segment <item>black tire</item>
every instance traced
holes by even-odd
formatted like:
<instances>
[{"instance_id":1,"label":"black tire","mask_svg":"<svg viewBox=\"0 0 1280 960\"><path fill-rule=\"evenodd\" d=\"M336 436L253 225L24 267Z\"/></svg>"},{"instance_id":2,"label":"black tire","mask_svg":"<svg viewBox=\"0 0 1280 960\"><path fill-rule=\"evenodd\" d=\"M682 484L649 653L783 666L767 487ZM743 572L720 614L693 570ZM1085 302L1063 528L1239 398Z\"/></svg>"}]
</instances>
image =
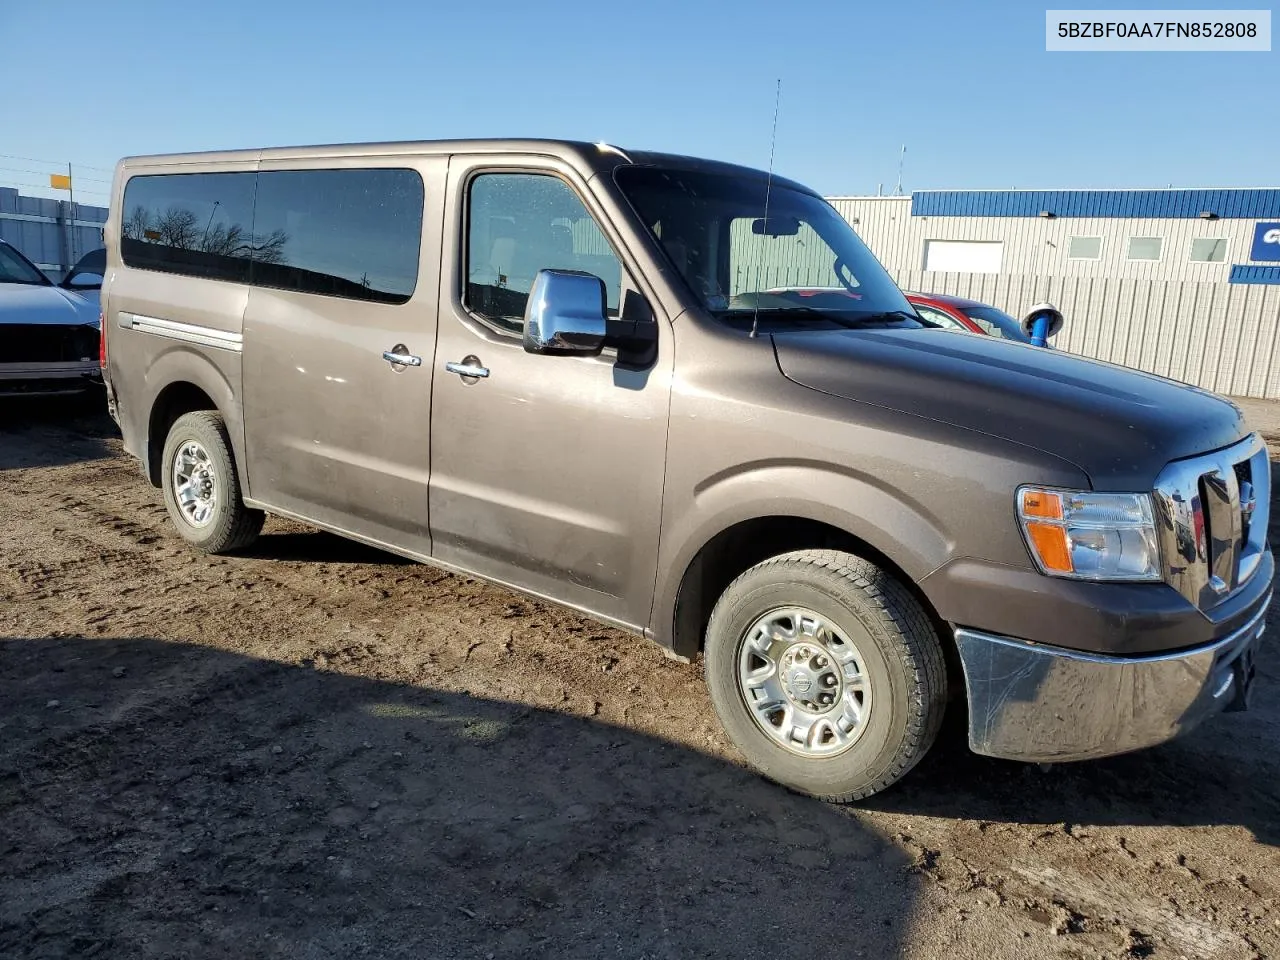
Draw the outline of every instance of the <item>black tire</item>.
<instances>
[{"instance_id":1,"label":"black tire","mask_svg":"<svg viewBox=\"0 0 1280 960\"><path fill-rule=\"evenodd\" d=\"M170 428L162 453L162 488L169 515L180 536L199 551L210 554L221 554L244 548L253 542L261 531L265 518L263 511L248 508L243 502L228 433L221 415L214 411L195 411L180 416ZM206 453L216 492L211 515L203 525L194 524L178 505L174 481L175 459L180 449L192 441L199 444Z\"/></svg>"},{"instance_id":2,"label":"black tire","mask_svg":"<svg viewBox=\"0 0 1280 960\"><path fill-rule=\"evenodd\" d=\"M834 802L850 802L878 793L901 779L924 756L936 738L946 708L947 684L944 654L936 629L918 601L894 577L876 565L851 554L832 550L806 550L775 556L745 571L721 595L709 620L705 648L705 675L713 703L725 732L753 766L770 779L803 793ZM806 608L828 620L856 647L873 696L861 735L845 750L832 756L803 756L789 749L765 732L749 706L738 682L738 657L752 625L774 609L791 606Z\"/></svg>"}]
</instances>

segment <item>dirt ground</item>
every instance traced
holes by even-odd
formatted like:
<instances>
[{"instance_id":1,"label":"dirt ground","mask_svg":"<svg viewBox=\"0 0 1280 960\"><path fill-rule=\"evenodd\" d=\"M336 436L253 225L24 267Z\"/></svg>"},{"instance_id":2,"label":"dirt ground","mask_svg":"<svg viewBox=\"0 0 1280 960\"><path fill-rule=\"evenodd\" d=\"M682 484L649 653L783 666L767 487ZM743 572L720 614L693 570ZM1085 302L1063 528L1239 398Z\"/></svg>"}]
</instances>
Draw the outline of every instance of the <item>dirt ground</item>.
<instances>
[{"instance_id":1,"label":"dirt ground","mask_svg":"<svg viewBox=\"0 0 1280 960\"><path fill-rule=\"evenodd\" d=\"M749 773L718 731L697 665L677 665L649 644L536 602L275 519L248 555L215 559L194 554L171 535L160 497L122 452L113 424L97 411L33 402L5 407L0 424L0 957L199 958L677 958L1247 958L1280 956L1280 661L1273 643L1263 650L1253 711L1217 718L1190 737L1134 756L1046 770L974 757L952 735L898 787L857 808L838 808L792 794Z\"/></svg>"}]
</instances>

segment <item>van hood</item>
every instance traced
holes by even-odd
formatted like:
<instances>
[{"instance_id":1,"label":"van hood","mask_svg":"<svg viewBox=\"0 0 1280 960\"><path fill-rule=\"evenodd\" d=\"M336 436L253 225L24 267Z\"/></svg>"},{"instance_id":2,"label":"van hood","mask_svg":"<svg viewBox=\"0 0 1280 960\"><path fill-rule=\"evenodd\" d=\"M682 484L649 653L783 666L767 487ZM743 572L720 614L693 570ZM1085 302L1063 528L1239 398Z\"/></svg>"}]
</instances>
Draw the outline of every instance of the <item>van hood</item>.
<instances>
[{"instance_id":1,"label":"van hood","mask_svg":"<svg viewBox=\"0 0 1280 960\"><path fill-rule=\"evenodd\" d=\"M1036 449L1079 466L1098 490L1148 490L1166 462L1228 446L1249 433L1241 409L1224 398L1193 386L1116 365L1000 339L936 329L867 329L840 331L789 331L772 334L780 371L792 381L815 390L984 433Z\"/></svg>"},{"instance_id":2,"label":"van hood","mask_svg":"<svg viewBox=\"0 0 1280 960\"><path fill-rule=\"evenodd\" d=\"M8 324L69 325L87 324L97 326L99 322L99 309L95 303L73 292L54 286L39 286L31 284L0 283L0 325Z\"/></svg>"}]
</instances>

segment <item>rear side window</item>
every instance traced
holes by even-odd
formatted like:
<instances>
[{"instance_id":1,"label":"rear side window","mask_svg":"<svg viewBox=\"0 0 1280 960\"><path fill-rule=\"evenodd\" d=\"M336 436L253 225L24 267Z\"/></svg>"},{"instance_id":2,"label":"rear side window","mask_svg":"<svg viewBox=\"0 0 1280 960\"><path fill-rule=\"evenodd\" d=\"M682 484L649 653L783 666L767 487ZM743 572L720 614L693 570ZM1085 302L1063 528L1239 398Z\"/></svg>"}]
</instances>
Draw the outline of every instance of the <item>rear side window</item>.
<instances>
[{"instance_id":1,"label":"rear side window","mask_svg":"<svg viewBox=\"0 0 1280 960\"><path fill-rule=\"evenodd\" d=\"M253 258L252 283L256 286L385 303L403 303L412 296L417 281L424 202L423 182L416 170L390 168L259 172L254 231L258 249Z\"/></svg>"},{"instance_id":2,"label":"rear side window","mask_svg":"<svg viewBox=\"0 0 1280 960\"><path fill-rule=\"evenodd\" d=\"M254 172L136 176L129 180L124 193L121 250L124 263L133 267L243 283L249 282L249 262L262 252L253 231Z\"/></svg>"}]
</instances>

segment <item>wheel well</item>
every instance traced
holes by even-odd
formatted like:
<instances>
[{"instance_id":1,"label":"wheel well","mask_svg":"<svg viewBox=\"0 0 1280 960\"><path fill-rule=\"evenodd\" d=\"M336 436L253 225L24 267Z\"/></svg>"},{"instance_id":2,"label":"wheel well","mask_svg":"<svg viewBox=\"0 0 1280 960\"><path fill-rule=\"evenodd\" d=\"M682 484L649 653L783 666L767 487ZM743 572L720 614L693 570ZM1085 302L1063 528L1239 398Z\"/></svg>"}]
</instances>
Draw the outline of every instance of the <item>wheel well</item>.
<instances>
[{"instance_id":1,"label":"wheel well","mask_svg":"<svg viewBox=\"0 0 1280 960\"><path fill-rule=\"evenodd\" d=\"M149 421L147 451L148 478L153 485L159 486L161 482L163 449L170 428L177 419L187 413L200 410L217 410L217 405L202 389L188 382L180 381L167 385L157 397L152 407Z\"/></svg>"},{"instance_id":2,"label":"wheel well","mask_svg":"<svg viewBox=\"0 0 1280 960\"><path fill-rule=\"evenodd\" d=\"M722 593L737 576L761 561L790 551L808 549L834 549L849 552L872 562L892 573L922 606L941 637L949 673L953 679L960 676L958 657L950 630L912 579L890 558L860 539L834 526L803 518L775 516L743 521L716 535L695 556L683 576L676 600L673 629L673 651L681 656L692 657L701 651L711 611Z\"/></svg>"}]
</instances>

